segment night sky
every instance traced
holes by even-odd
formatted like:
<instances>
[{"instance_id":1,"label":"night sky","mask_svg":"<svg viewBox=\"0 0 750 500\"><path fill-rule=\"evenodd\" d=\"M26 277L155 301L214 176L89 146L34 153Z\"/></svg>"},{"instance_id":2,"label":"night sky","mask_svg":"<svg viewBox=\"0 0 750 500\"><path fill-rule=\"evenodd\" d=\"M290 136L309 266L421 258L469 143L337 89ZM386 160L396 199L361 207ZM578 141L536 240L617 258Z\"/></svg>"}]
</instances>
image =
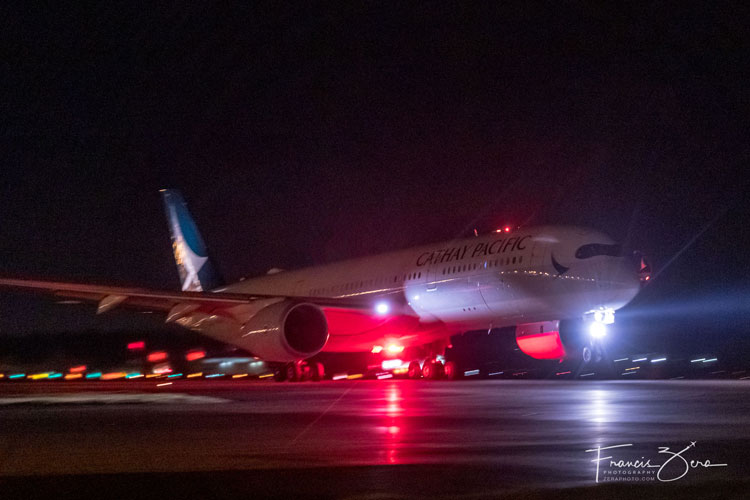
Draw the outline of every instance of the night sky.
<instances>
[{"instance_id":1,"label":"night sky","mask_svg":"<svg viewBox=\"0 0 750 500\"><path fill-rule=\"evenodd\" d=\"M723 348L747 341L749 313L748 214L748 11L722 2L700 11L681 11L658 3L627 11L588 3L500 9L488 4L349 2L318 9L303 3L281 8L274 2L224 8L201 3L126 2L85 8L76 4L3 6L0 124L0 274L177 289L178 284L158 188L181 188L222 271L229 280L260 274L272 267L295 268L452 238L509 224L573 224L594 227L649 254L659 276L621 315L623 336L648 339L655 348L679 345L693 350ZM153 328L160 318L122 311L96 318L91 308L54 305L50 300L4 293L0 299L0 335L96 328Z\"/></svg>"}]
</instances>

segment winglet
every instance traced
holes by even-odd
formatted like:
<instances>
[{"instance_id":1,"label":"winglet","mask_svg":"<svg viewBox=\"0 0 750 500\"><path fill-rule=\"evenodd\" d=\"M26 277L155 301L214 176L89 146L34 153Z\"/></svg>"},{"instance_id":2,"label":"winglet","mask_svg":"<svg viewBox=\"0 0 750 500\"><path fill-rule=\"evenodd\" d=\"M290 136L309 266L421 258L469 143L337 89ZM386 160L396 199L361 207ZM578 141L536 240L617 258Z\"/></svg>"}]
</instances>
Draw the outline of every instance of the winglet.
<instances>
[{"instance_id":1,"label":"winglet","mask_svg":"<svg viewBox=\"0 0 750 500\"><path fill-rule=\"evenodd\" d=\"M180 192L174 189L160 189L171 235L173 252L180 276L182 291L207 291L221 286L223 281L209 257L207 248Z\"/></svg>"}]
</instances>

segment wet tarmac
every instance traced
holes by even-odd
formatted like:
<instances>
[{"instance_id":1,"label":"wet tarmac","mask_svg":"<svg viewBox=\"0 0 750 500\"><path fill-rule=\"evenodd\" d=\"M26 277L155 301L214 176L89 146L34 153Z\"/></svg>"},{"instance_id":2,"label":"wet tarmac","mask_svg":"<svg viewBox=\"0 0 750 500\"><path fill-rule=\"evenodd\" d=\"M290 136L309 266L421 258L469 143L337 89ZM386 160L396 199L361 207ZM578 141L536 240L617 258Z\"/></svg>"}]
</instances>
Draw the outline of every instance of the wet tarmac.
<instances>
[{"instance_id":1,"label":"wet tarmac","mask_svg":"<svg viewBox=\"0 0 750 500\"><path fill-rule=\"evenodd\" d=\"M57 489L60 484L86 489L103 482L151 484L155 487L217 484L267 496L330 497L357 498L364 495L450 497L458 494L491 496L538 488L566 489L625 484L664 490L669 485L699 491L713 481L737 489L750 475L750 383L743 381L487 381L437 382L400 380L366 381L361 380L298 384L248 381L178 381L158 387L157 381L0 383L0 485L28 493L31 487Z\"/></svg>"}]
</instances>

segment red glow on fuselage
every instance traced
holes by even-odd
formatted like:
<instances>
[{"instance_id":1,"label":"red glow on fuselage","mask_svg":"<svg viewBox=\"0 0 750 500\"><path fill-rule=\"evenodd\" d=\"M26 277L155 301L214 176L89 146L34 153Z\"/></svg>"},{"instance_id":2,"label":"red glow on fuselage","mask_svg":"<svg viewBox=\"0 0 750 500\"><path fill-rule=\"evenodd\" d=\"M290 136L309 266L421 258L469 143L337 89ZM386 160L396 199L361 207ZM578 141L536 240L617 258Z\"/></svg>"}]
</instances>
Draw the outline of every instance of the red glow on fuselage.
<instances>
[{"instance_id":1,"label":"red glow on fuselage","mask_svg":"<svg viewBox=\"0 0 750 500\"><path fill-rule=\"evenodd\" d=\"M517 342L520 349L526 354L536 359L559 359L565 357L565 350L562 344L558 331L551 331L538 334L521 336L517 338Z\"/></svg>"}]
</instances>

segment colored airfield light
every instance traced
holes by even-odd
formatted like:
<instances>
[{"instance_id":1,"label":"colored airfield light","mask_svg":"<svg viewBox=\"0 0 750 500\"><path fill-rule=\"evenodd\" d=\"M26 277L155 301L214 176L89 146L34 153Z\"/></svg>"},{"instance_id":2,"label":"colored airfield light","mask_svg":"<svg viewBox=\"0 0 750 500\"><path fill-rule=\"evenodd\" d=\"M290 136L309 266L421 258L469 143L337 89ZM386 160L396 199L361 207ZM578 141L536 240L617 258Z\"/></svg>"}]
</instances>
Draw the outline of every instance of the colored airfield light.
<instances>
[{"instance_id":1,"label":"colored airfield light","mask_svg":"<svg viewBox=\"0 0 750 500\"><path fill-rule=\"evenodd\" d=\"M503 229L503 231L507 233L511 231L511 227L506 225Z\"/></svg>"},{"instance_id":2,"label":"colored airfield light","mask_svg":"<svg viewBox=\"0 0 750 500\"><path fill-rule=\"evenodd\" d=\"M154 378L158 378L162 376L163 375L158 373L154 373L152 374L147 374L146 377L147 379Z\"/></svg>"},{"instance_id":3,"label":"colored airfield light","mask_svg":"<svg viewBox=\"0 0 750 500\"><path fill-rule=\"evenodd\" d=\"M337 380L347 379L347 374L338 374L333 376L332 375L332 380L336 381Z\"/></svg>"},{"instance_id":4,"label":"colored airfield light","mask_svg":"<svg viewBox=\"0 0 750 500\"><path fill-rule=\"evenodd\" d=\"M691 360L691 364L692 363L702 362L705 361L705 358L701 358L697 359Z\"/></svg>"},{"instance_id":5,"label":"colored airfield light","mask_svg":"<svg viewBox=\"0 0 750 500\"><path fill-rule=\"evenodd\" d=\"M272 377L273 377L274 374L272 373L269 373L261 375L257 378L262 379Z\"/></svg>"},{"instance_id":6,"label":"colored airfield light","mask_svg":"<svg viewBox=\"0 0 750 500\"><path fill-rule=\"evenodd\" d=\"M145 349L145 342L143 341L136 341L127 344L127 349L130 350L141 350Z\"/></svg>"},{"instance_id":7,"label":"colored airfield light","mask_svg":"<svg viewBox=\"0 0 750 500\"><path fill-rule=\"evenodd\" d=\"M94 372L92 373L88 373L85 378L88 379L96 379L101 377L103 373L99 372Z\"/></svg>"},{"instance_id":8,"label":"colored airfield light","mask_svg":"<svg viewBox=\"0 0 750 500\"><path fill-rule=\"evenodd\" d=\"M349 380L352 380L359 379L363 377L363 374L352 374L345 377Z\"/></svg>"},{"instance_id":9,"label":"colored airfield light","mask_svg":"<svg viewBox=\"0 0 750 500\"><path fill-rule=\"evenodd\" d=\"M53 379L62 378L63 376L63 374L58 372L53 373L49 374L48 379Z\"/></svg>"},{"instance_id":10,"label":"colored airfield light","mask_svg":"<svg viewBox=\"0 0 750 500\"><path fill-rule=\"evenodd\" d=\"M70 373L81 373L86 371L87 366L85 365L80 365L72 367L69 370Z\"/></svg>"},{"instance_id":11,"label":"colored airfield light","mask_svg":"<svg viewBox=\"0 0 750 500\"><path fill-rule=\"evenodd\" d=\"M109 372L111 373L106 373L102 375L101 376L101 380L113 380L123 378L127 376L127 373L123 372Z\"/></svg>"},{"instance_id":12,"label":"colored airfield light","mask_svg":"<svg viewBox=\"0 0 750 500\"><path fill-rule=\"evenodd\" d=\"M167 353L163 351L158 351L150 353L147 357L148 362L155 362L162 361L166 359L167 359Z\"/></svg>"},{"instance_id":13,"label":"colored airfield light","mask_svg":"<svg viewBox=\"0 0 750 500\"><path fill-rule=\"evenodd\" d=\"M376 354L380 353L383 349L383 346L378 345L374 345L371 351L371 352Z\"/></svg>"},{"instance_id":14,"label":"colored airfield light","mask_svg":"<svg viewBox=\"0 0 750 500\"><path fill-rule=\"evenodd\" d=\"M401 367L403 362L399 359L390 359L388 360L384 360L381 364L381 368L384 370L393 370Z\"/></svg>"},{"instance_id":15,"label":"colored airfield light","mask_svg":"<svg viewBox=\"0 0 750 500\"><path fill-rule=\"evenodd\" d=\"M397 344L389 344L387 347L387 351L390 353L395 354L400 353L404 350L404 346Z\"/></svg>"},{"instance_id":16,"label":"colored airfield light","mask_svg":"<svg viewBox=\"0 0 750 500\"><path fill-rule=\"evenodd\" d=\"M135 373L131 373L126 376L126 379L133 379L140 378L144 377L144 375L140 373L134 372Z\"/></svg>"},{"instance_id":17,"label":"colored airfield light","mask_svg":"<svg viewBox=\"0 0 750 500\"><path fill-rule=\"evenodd\" d=\"M408 372L408 367L403 367L393 370L394 375L395 374L404 374Z\"/></svg>"},{"instance_id":18,"label":"colored airfield light","mask_svg":"<svg viewBox=\"0 0 750 500\"><path fill-rule=\"evenodd\" d=\"M216 374L211 374L206 376L205 378L211 378L222 377L226 375L222 373L214 373Z\"/></svg>"},{"instance_id":19,"label":"colored airfield light","mask_svg":"<svg viewBox=\"0 0 750 500\"><path fill-rule=\"evenodd\" d=\"M187 378L193 378L200 377L204 374L201 372L195 372L197 373L192 373L187 375Z\"/></svg>"},{"instance_id":20,"label":"colored airfield light","mask_svg":"<svg viewBox=\"0 0 750 500\"><path fill-rule=\"evenodd\" d=\"M175 378L182 377L183 374L181 373L177 373L169 375L168 376L167 378Z\"/></svg>"},{"instance_id":21,"label":"colored airfield light","mask_svg":"<svg viewBox=\"0 0 750 500\"><path fill-rule=\"evenodd\" d=\"M248 376L247 372L242 374L238 374L232 375L232 378L235 379L243 378Z\"/></svg>"},{"instance_id":22,"label":"colored airfield light","mask_svg":"<svg viewBox=\"0 0 750 500\"><path fill-rule=\"evenodd\" d=\"M83 377L83 374L79 373L70 373L65 375L65 380L73 380L78 379Z\"/></svg>"},{"instance_id":23,"label":"colored airfield light","mask_svg":"<svg viewBox=\"0 0 750 500\"><path fill-rule=\"evenodd\" d=\"M25 378L26 375L23 373L16 373L18 374L13 374L8 377L10 379L18 379Z\"/></svg>"},{"instance_id":24,"label":"colored airfield light","mask_svg":"<svg viewBox=\"0 0 750 500\"><path fill-rule=\"evenodd\" d=\"M165 382L167 383L163 383L157 384L157 387L160 387L172 385L172 382Z\"/></svg>"},{"instance_id":25,"label":"colored airfield light","mask_svg":"<svg viewBox=\"0 0 750 500\"><path fill-rule=\"evenodd\" d=\"M707 359L703 360L703 363L707 363L719 361L718 360L717 358L709 358L711 359Z\"/></svg>"},{"instance_id":26,"label":"colored airfield light","mask_svg":"<svg viewBox=\"0 0 750 500\"><path fill-rule=\"evenodd\" d=\"M192 361L201 359L205 357L206 355L205 351L192 351L187 353L186 358L187 361Z\"/></svg>"},{"instance_id":27,"label":"colored airfield light","mask_svg":"<svg viewBox=\"0 0 750 500\"><path fill-rule=\"evenodd\" d=\"M162 366L158 366L154 367L153 372L157 374L168 374L172 372L173 370L167 365L160 365Z\"/></svg>"},{"instance_id":28,"label":"colored airfield light","mask_svg":"<svg viewBox=\"0 0 750 500\"><path fill-rule=\"evenodd\" d=\"M29 375L28 378L32 380L39 380L43 379L48 378L50 374L47 372L43 373L41 373Z\"/></svg>"},{"instance_id":29,"label":"colored airfield light","mask_svg":"<svg viewBox=\"0 0 750 500\"><path fill-rule=\"evenodd\" d=\"M2 373L0 373L0 379L4 378L6 376Z\"/></svg>"}]
</instances>

